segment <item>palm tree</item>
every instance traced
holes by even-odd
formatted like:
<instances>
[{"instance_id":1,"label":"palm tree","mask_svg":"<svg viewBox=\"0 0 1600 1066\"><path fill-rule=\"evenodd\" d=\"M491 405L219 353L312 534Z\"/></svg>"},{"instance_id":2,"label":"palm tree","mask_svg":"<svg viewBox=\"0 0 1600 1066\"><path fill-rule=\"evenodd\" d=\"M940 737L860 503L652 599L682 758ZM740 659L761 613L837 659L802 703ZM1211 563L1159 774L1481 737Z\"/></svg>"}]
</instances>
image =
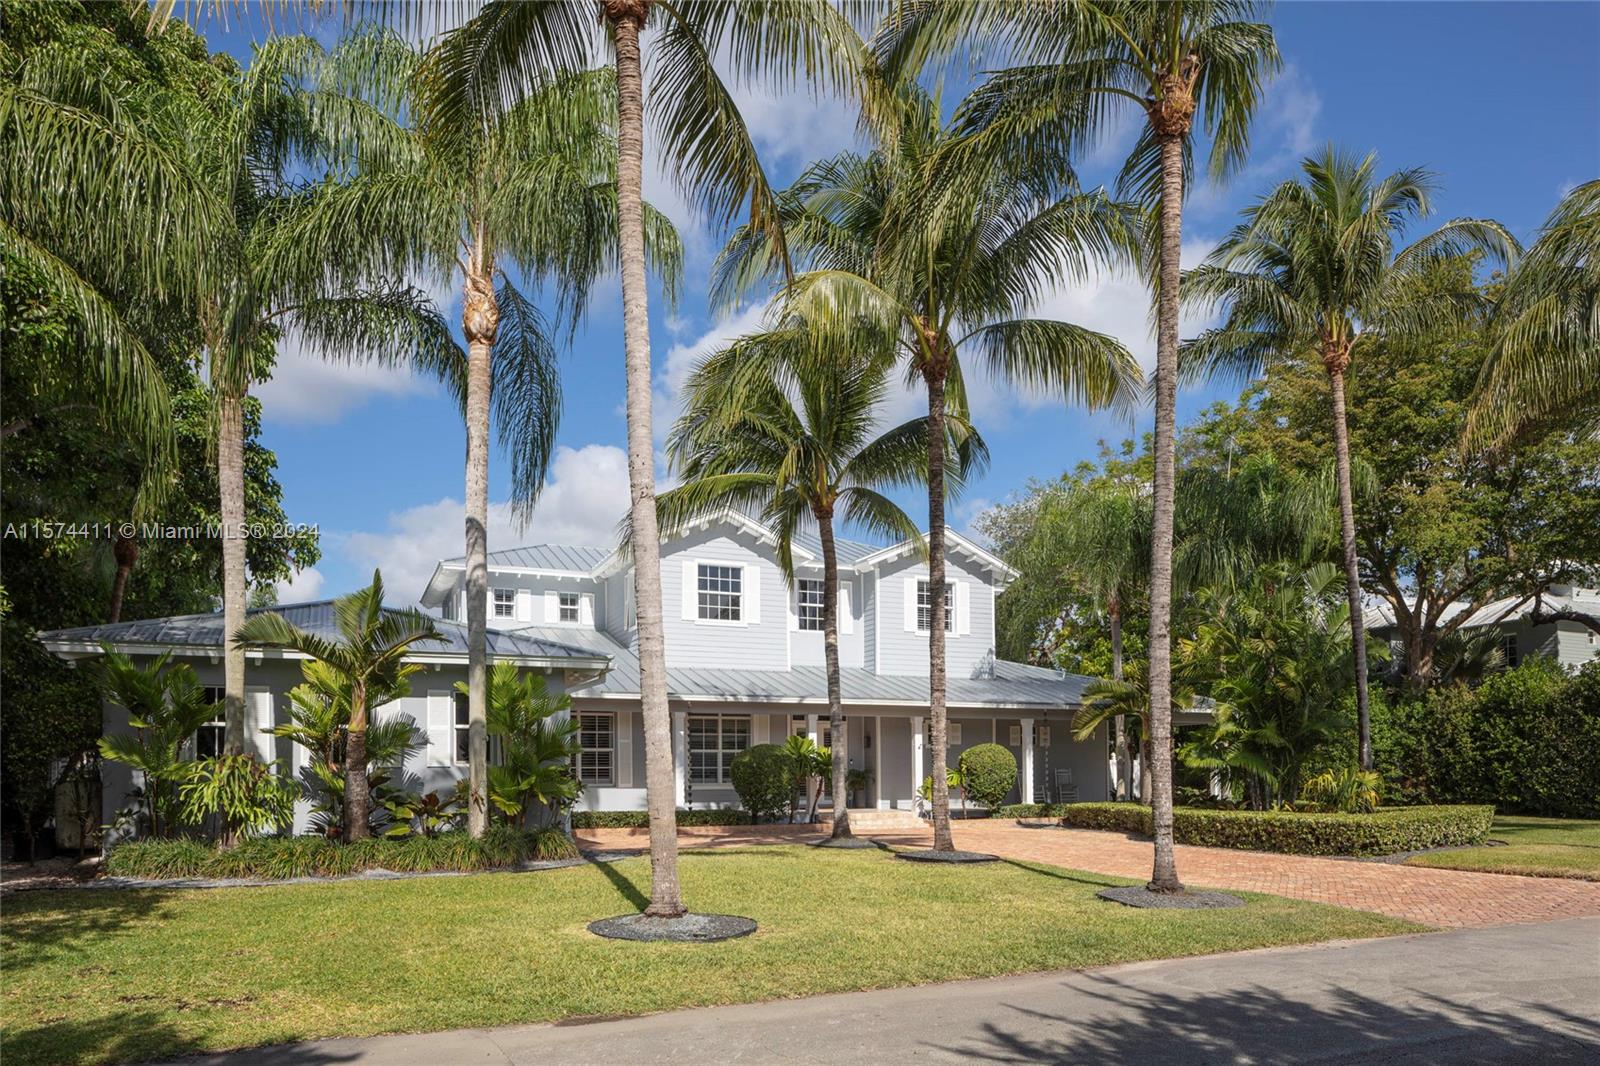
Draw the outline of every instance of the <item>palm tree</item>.
<instances>
[{"instance_id":1,"label":"palm tree","mask_svg":"<svg viewBox=\"0 0 1600 1066\"><path fill-rule=\"evenodd\" d=\"M1118 732L1119 768L1123 766L1123 745L1126 741L1125 724L1131 722L1136 726L1140 738L1141 768L1138 797L1141 802L1150 803L1153 772L1149 723L1149 691L1143 667L1135 663L1127 672L1127 676L1110 679L1097 679L1085 689L1081 705L1070 723L1074 738L1080 742L1092 739L1096 731L1109 720L1113 722ZM1129 795L1132 800L1131 758L1127 765L1130 772Z\"/></svg>"},{"instance_id":2,"label":"palm tree","mask_svg":"<svg viewBox=\"0 0 1600 1066\"><path fill-rule=\"evenodd\" d=\"M1119 187L1150 211L1148 255L1156 295L1155 456L1150 578L1150 647L1151 735L1155 751L1153 891L1180 891L1172 846L1170 761L1172 557L1175 492L1175 422L1182 206L1192 154L1190 139L1198 111L1211 138L1210 172L1218 180L1241 165L1247 154L1249 124L1266 79L1281 63L1271 27L1255 20L1264 6L1255 0L1077 0L1054 4L946 4L928 1L905 3L879 32L875 50L891 74L918 68L929 56L984 42L1019 65L997 73L969 99L962 122L996 146L1019 139L1080 146L1107 134L1118 106L1135 105L1146 122L1119 178Z\"/></svg>"},{"instance_id":3,"label":"palm tree","mask_svg":"<svg viewBox=\"0 0 1600 1066\"><path fill-rule=\"evenodd\" d=\"M1577 412L1577 428L1592 433L1600 428L1600 276L1600 179L1577 185L1557 205L1517 269L1509 277L1495 312L1495 347L1479 378L1478 398L1469 420L1469 443L1499 444L1532 422Z\"/></svg>"},{"instance_id":4,"label":"palm tree","mask_svg":"<svg viewBox=\"0 0 1600 1066\"><path fill-rule=\"evenodd\" d=\"M461 116L505 107L557 71L582 68L597 51L593 28L601 25L614 55L617 83L617 255L621 272L626 373L631 535L652 860L652 888L645 915L672 919L685 913L677 875L676 819L660 586L659 529L655 503L648 310L646 222L642 190L645 100L640 37L654 10L666 20L653 38L655 77L649 100L668 169L716 222L727 221L747 203L751 222L777 249L784 247L771 189L747 129L714 61L726 55L742 79L766 74L774 84L843 85L854 68L860 41L842 13L825 0L803 0L761 5L708 0L656 4L651 0L490 0L473 19L443 40L437 65L445 90L434 103L440 113Z\"/></svg>"},{"instance_id":5,"label":"palm tree","mask_svg":"<svg viewBox=\"0 0 1600 1066\"><path fill-rule=\"evenodd\" d=\"M839 569L835 535L838 524L853 526L900 541L919 537L915 524L881 490L918 484L927 475L926 420L916 419L880 432L876 420L887 393L888 367L884 361L847 352L817 359L803 323L796 322L743 338L707 358L689 378L685 411L668 441L668 455L681 471L685 484L660 496L659 506L664 528L678 528L693 517L729 507L754 511L778 534L778 563L792 588L797 580L793 554L794 538L806 526L815 524L822 551L822 619L832 750L833 838L851 836L845 800L848 754L842 703L838 642ZM981 455L981 445L962 423L956 436L970 454Z\"/></svg>"},{"instance_id":6,"label":"palm tree","mask_svg":"<svg viewBox=\"0 0 1600 1066\"><path fill-rule=\"evenodd\" d=\"M458 276L463 289L461 325L467 352L448 340L430 358L453 382L464 378L464 410L467 429L465 511L469 716L469 831L479 836L487 826L487 554L489 436L492 420L511 459L511 498L520 516L526 519L543 485L559 424L560 394L552 329L504 268L514 263L527 279L555 286L564 316L575 323L595 278L615 263L617 155L608 120L615 108L615 81L608 70L563 76L479 122L429 110L430 83L420 75L423 58L393 34L372 34L364 47L382 58L409 95L369 119L368 139L384 151L368 152L360 172L307 192L277 237L285 256L300 256L306 248L336 250L347 285L373 277ZM647 248L670 282L677 276L681 254L672 226L647 208ZM341 341L338 333L322 338L330 348ZM400 116L428 116L408 126Z\"/></svg>"},{"instance_id":7,"label":"palm tree","mask_svg":"<svg viewBox=\"0 0 1600 1066\"><path fill-rule=\"evenodd\" d=\"M1138 379L1137 366L1119 341L1069 323L1033 316L1031 306L1051 286L1086 276L1095 264L1113 260L1135 244L1127 213L1101 192L1080 193L1066 155L1053 145L983 143L941 125L937 103L912 88L900 94L894 124L881 127L886 141L869 155L850 152L811 165L779 200L789 253L805 266L779 294L784 312L806 320L815 346L824 353L861 345L899 362L926 390L930 684L934 849L952 850L946 768L945 578L946 464L953 421L966 418L963 357L1018 385L1100 407L1128 396ZM720 258L714 284L724 300L734 299L783 265L753 226L737 231Z\"/></svg>"},{"instance_id":8,"label":"palm tree","mask_svg":"<svg viewBox=\"0 0 1600 1066\"><path fill-rule=\"evenodd\" d=\"M1353 504L1344 380L1358 346L1365 338L1412 334L1467 311L1485 311L1476 290L1441 293L1420 283L1422 274L1441 259L1481 250L1506 262L1516 254L1516 240L1495 221L1455 219L1407 247L1396 249L1409 221L1428 213L1434 182L1428 173L1411 168L1378 179L1375 155L1359 159L1331 147L1302 163L1304 181L1288 181L1246 210L1244 220L1184 282L1186 298L1203 305L1226 304L1227 319L1185 346L1186 372L1209 374L1223 369L1254 376L1271 360L1320 360L1329 378L1344 569L1352 628L1360 766L1371 770L1367 659Z\"/></svg>"},{"instance_id":9,"label":"palm tree","mask_svg":"<svg viewBox=\"0 0 1600 1066\"><path fill-rule=\"evenodd\" d=\"M337 640L301 629L274 612L259 613L233 632L230 645L241 650L248 646L276 647L300 652L338 672L349 686L349 716L345 747L345 785L343 838L347 843L369 838L370 797L368 784L366 743L373 698L393 691L404 677L405 659L415 644L426 642L448 643L429 617L414 609L400 610L383 608L384 589L380 573L375 569L371 585L334 601L331 612L340 635Z\"/></svg>"}]
</instances>

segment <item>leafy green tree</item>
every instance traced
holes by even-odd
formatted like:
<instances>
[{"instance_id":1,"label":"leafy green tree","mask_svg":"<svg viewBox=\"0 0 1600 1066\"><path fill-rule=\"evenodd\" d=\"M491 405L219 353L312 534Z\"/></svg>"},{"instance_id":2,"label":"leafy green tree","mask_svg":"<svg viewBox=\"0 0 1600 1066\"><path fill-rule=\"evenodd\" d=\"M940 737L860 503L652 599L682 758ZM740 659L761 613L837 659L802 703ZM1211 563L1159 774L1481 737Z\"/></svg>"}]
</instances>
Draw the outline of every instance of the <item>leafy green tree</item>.
<instances>
[{"instance_id":1,"label":"leafy green tree","mask_svg":"<svg viewBox=\"0 0 1600 1066\"><path fill-rule=\"evenodd\" d=\"M688 380L686 409L668 441L668 453L685 483L659 497L658 506L663 528L678 529L694 518L730 507L755 512L778 534L778 563L791 587L798 580L793 555L795 535L814 523L821 545L824 652L834 757L832 767L833 837L851 836L845 800L848 757L842 701L838 645L838 562L836 526L856 526L898 541L920 537L916 525L883 491L920 483L927 473L926 422L918 418L880 432L876 419L887 392L888 366L858 353L816 359L803 322L791 324L746 337L707 357ZM963 422L958 435L969 455L981 458L981 444Z\"/></svg>"},{"instance_id":2,"label":"leafy green tree","mask_svg":"<svg viewBox=\"0 0 1600 1066\"><path fill-rule=\"evenodd\" d=\"M1212 376L1220 370L1251 377L1271 360L1320 361L1329 381L1344 567L1353 637L1359 761L1363 769L1371 769L1366 646L1353 498L1345 381L1352 359L1368 337L1416 334L1483 307L1482 294L1469 282L1443 292L1428 277L1442 260L1480 250L1507 262L1519 251L1515 240L1498 222L1457 218L1405 248L1397 247L1409 222L1429 212L1434 180L1428 173L1410 168L1379 179L1374 155L1358 158L1331 147L1303 162L1304 180L1286 182L1244 212L1244 220L1185 280L1185 298L1205 306L1226 305L1226 320L1184 346L1190 370Z\"/></svg>"},{"instance_id":3,"label":"leafy green tree","mask_svg":"<svg viewBox=\"0 0 1600 1066\"><path fill-rule=\"evenodd\" d=\"M964 366L978 365L1017 385L1102 407L1127 398L1138 378L1136 363L1120 341L1076 325L1032 315L1031 306L1050 286L1086 276L1094 265L1113 261L1133 247L1133 232L1126 212L1102 193L1081 193L1066 155L1052 146L986 143L942 125L935 101L909 87L901 93L879 147L866 154L850 152L811 165L778 200L789 253L803 268L778 294L783 314L800 317L818 351L865 350L898 364L926 390L928 541L931 618L944 617L946 465L950 437L965 418ZM929 632L934 848L951 851L948 792L945 786L946 677L944 628L933 624ZM753 225L737 231L719 260L715 285L724 300L737 297L784 266Z\"/></svg>"},{"instance_id":4,"label":"leafy green tree","mask_svg":"<svg viewBox=\"0 0 1600 1066\"><path fill-rule=\"evenodd\" d=\"M1172 844L1170 759L1172 567L1182 204L1191 167L1191 137L1198 111L1211 138L1210 173L1217 180L1241 166L1247 156L1249 124L1266 80L1281 63L1271 26L1254 21L1263 7L1252 0L1070 0L1052 4L904 3L886 20L875 42L878 58L893 75L917 70L932 56L973 50L1001 56L1015 65L992 75L962 108L960 122L977 134L981 151L1002 151L1013 142L1057 144L1072 150L1107 136L1118 109L1133 104L1146 122L1119 176L1119 188L1146 207L1150 221L1144 259L1154 281L1157 345L1150 607L1151 734L1156 757L1152 891L1180 891Z\"/></svg>"},{"instance_id":5,"label":"leafy green tree","mask_svg":"<svg viewBox=\"0 0 1600 1066\"><path fill-rule=\"evenodd\" d=\"M565 694L551 696L543 675L519 670L513 663L496 662L488 674L488 733L500 740L500 759L489 768L489 799L504 816L526 831L536 804L558 816L577 800L582 787L572 772L573 765L580 756L579 722L571 716L571 698ZM470 685L458 681L456 689L466 694Z\"/></svg>"},{"instance_id":6,"label":"leafy green tree","mask_svg":"<svg viewBox=\"0 0 1600 1066\"><path fill-rule=\"evenodd\" d=\"M264 612L251 618L233 634L230 643L238 647L259 646L293 649L329 666L349 685L349 717L345 740L343 839L349 843L368 838L371 801L368 778L367 738L373 696L392 691L403 678L406 657L417 643L446 641L429 617L414 609L400 610L383 608L384 589L380 573L375 570L371 585L333 601L332 612L340 637L332 639L301 629L274 612Z\"/></svg>"}]
</instances>

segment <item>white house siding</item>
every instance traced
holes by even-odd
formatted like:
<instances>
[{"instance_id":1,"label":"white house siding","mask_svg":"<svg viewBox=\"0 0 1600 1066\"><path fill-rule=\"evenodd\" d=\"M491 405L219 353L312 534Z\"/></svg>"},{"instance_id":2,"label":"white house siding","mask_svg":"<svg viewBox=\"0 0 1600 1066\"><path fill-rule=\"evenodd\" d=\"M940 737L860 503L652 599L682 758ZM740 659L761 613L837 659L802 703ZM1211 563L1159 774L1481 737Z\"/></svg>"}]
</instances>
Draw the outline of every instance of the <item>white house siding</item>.
<instances>
[{"instance_id":1,"label":"white house siding","mask_svg":"<svg viewBox=\"0 0 1600 1066\"><path fill-rule=\"evenodd\" d=\"M839 650L841 667L862 667L864 663L864 639L863 608L860 578L849 575L842 577L839 604ZM798 628L797 591L785 585L782 589L786 604L784 623L788 626L792 665L821 665L825 664L824 632L820 630L802 630ZM800 571L798 578L819 579L820 572Z\"/></svg>"},{"instance_id":2,"label":"white house siding","mask_svg":"<svg viewBox=\"0 0 1600 1066\"><path fill-rule=\"evenodd\" d=\"M1554 625L1552 636L1553 652L1562 664L1572 668L1580 667L1600 655L1600 635L1587 627L1575 622L1561 622Z\"/></svg>"},{"instance_id":3,"label":"white house siding","mask_svg":"<svg viewBox=\"0 0 1600 1066\"><path fill-rule=\"evenodd\" d=\"M859 582L862 594L862 645L863 667L876 671L877 667L877 637L878 627L877 594L878 581L875 573L870 572L862 575Z\"/></svg>"},{"instance_id":4,"label":"white house siding","mask_svg":"<svg viewBox=\"0 0 1600 1066\"><path fill-rule=\"evenodd\" d=\"M788 591L767 545L725 526L692 533L666 547L662 557L662 588L666 643L671 664L680 667L729 667L780 670L790 667L785 598ZM695 567L701 563L738 565L744 568L742 618L738 623L703 620L695 617Z\"/></svg>"},{"instance_id":5,"label":"white house siding","mask_svg":"<svg viewBox=\"0 0 1600 1066\"><path fill-rule=\"evenodd\" d=\"M594 578L508 572L490 567L486 623L494 629L513 630L527 625L572 627L592 630L604 627L606 589ZM463 573L446 602L449 609L441 612L444 617L462 621L466 620L465 601L465 577ZM559 593L576 593L579 597L579 621L563 623L559 617ZM516 592L512 616L496 615L495 589L510 589Z\"/></svg>"},{"instance_id":6,"label":"white house siding","mask_svg":"<svg viewBox=\"0 0 1600 1066\"><path fill-rule=\"evenodd\" d=\"M875 639L878 672L885 674L913 674L927 671L928 632L914 629L914 613L907 610L908 591L914 598L916 580L927 580L927 565L913 556L880 567L877 578ZM958 552L949 552L946 562L947 581L954 585L958 603L954 628L946 634L947 675L958 677L970 677L990 658L994 645L994 600L990 576Z\"/></svg>"}]
</instances>

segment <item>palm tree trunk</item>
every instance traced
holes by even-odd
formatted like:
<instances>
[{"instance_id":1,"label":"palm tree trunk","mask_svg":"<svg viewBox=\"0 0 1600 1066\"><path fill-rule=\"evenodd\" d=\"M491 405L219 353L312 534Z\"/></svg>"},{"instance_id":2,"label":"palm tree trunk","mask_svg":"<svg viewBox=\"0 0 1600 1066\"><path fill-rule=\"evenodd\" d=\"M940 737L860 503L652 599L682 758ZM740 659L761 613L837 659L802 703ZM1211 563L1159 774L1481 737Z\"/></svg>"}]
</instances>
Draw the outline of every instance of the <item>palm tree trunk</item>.
<instances>
[{"instance_id":1,"label":"palm tree trunk","mask_svg":"<svg viewBox=\"0 0 1600 1066\"><path fill-rule=\"evenodd\" d=\"M223 383L219 385L218 433L218 469L222 530L224 631L228 638L224 643L225 721L224 752L230 756L246 752L245 652L231 638L245 622L246 600L246 562L243 454L243 396Z\"/></svg>"},{"instance_id":2,"label":"palm tree trunk","mask_svg":"<svg viewBox=\"0 0 1600 1066\"><path fill-rule=\"evenodd\" d=\"M370 794L367 769L366 740L368 719L364 686L359 683L352 687L350 724L348 728L345 755L345 784L343 838L346 844L370 838Z\"/></svg>"},{"instance_id":3,"label":"palm tree trunk","mask_svg":"<svg viewBox=\"0 0 1600 1066\"><path fill-rule=\"evenodd\" d=\"M824 645L831 734L833 815L832 838L837 839L852 837L847 808L846 783L848 752L845 723L842 711L842 695L838 643L838 568L832 511L828 510L817 513L824 568Z\"/></svg>"},{"instance_id":4,"label":"palm tree trunk","mask_svg":"<svg viewBox=\"0 0 1600 1066\"><path fill-rule=\"evenodd\" d=\"M1162 174L1155 418L1152 551L1150 597L1148 758L1154 830L1154 862L1150 890L1171 893L1182 890L1176 870L1173 831L1171 763L1171 622L1173 519L1175 502L1175 405L1179 314L1182 184L1182 136L1163 133L1160 140Z\"/></svg>"},{"instance_id":5,"label":"palm tree trunk","mask_svg":"<svg viewBox=\"0 0 1600 1066\"><path fill-rule=\"evenodd\" d=\"M939 361L946 357L939 349L924 373L927 388L929 416L928 430L929 446L928 487L929 519L928 535L930 612L929 617L929 663L932 776L931 801L934 838L933 849L937 851L954 851L950 821L946 742L947 730L946 681L944 517L945 409L945 366Z\"/></svg>"},{"instance_id":6,"label":"palm tree trunk","mask_svg":"<svg viewBox=\"0 0 1600 1066\"><path fill-rule=\"evenodd\" d=\"M468 832L480 838L488 826L486 761L487 743L486 725L487 671L486 631L488 604L487 553L487 503L489 412L491 385L491 350L497 334L499 311L493 287L493 266L480 242L471 250L470 268L466 278L463 311L463 331L468 344L466 416L467 441L465 535L468 640L469 760Z\"/></svg>"},{"instance_id":7,"label":"palm tree trunk","mask_svg":"<svg viewBox=\"0 0 1600 1066\"><path fill-rule=\"evenodd\" d=\"M675 918L685 913L678 877L674 775L669 704L667 696L658 529L654 480L654 457L651 418L652 388L642 207L643 98L639 35L649 8L642 0L605 0L604 10L614 29L619 100L618 218L626 359L628 454L631 506L631 542L634 565L642 717L644 730L652 869L651 897L645 915Z\"/></svg>"},{"instance_id":8,"label":"palm tree trunk","mask_svg":"<svg viewBox=\"0 0 1600 1066\"><path fill-rule=\"evenodd\" d=\"M127 584L132 570L138 559L140 550L137 539L118 533L113 545L113 553L116 564L116 570L112 589L108 620L109 624L119 622L123 608Z\"/></svg>"},{"instance_id":9,"label":"palm tree trunk","mask_svg":"<svg viewBox=\"0 0 1600 1066\"><path fill-rule=\"evenodd\" d=\"M1355 672L1358 722L1358 756L1361 769L1372 769L1366 644L1353 508L1344 376L1343 369L1336 364L1329 366L1344 568L1346 577Z\"/></svg>"},{"instance_id":10,"label":"palm tree trunk","mask_svg":"<svg viewBox=\"0 0 1600 1066\"><path fill-rule=\"evenodd\" d=\"M1118 714L1114 720L1114 749L1116 754L1117 778L1115 785L1115 799L1132 799L1132 776L1131 753L1129 748L1126 716ZM1121 607L1119 597L1113 596L1108 605L1112 647L1112 673L1114 682L1122 682L1124 674Z\"/></svg>"}]
</instances>

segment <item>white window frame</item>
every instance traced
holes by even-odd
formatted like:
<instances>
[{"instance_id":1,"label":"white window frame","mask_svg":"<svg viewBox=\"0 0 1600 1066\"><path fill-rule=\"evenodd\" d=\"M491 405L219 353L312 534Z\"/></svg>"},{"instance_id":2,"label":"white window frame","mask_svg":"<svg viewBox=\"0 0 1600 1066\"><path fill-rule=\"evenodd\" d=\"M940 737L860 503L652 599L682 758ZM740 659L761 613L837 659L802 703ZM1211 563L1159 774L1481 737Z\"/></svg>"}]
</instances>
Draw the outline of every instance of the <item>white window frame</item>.
<instances>
[{"instance_id":1,"label":"white window frame","mask_svg":"<svg viewBox=\"0 0 1600 1066\"><path fill-rule=\"evenodd\" d=\"M798 631L825 631L825 582L821 579L799 578L796 582L796 614ZM807 613L814 610L814 616Z\"/></svg>"},{"instance_id":2,"label":"white window frame","mask_svg":"<svg viewBox=\"0 0 1600 1066\"><path fill-rule=\"evenodd\" d=\"M517 590L513 588L500 588L496 587L491 590L491 598L492 616L497 619L504 618L517 619ZM510 597L502 602L502 596Z\"/></svg>"},{"instance_id":3,"label":"white window frame","mask_svg":"<svg viewBox=\"0 0 1600 1066\"><path fill-rule=\"evenodd\" d=\"M576 624L581 621L582 605L582 594L577 592L558 591L557 596L558 621L563 624Z\"/></svg>"},{"instance_id":4,"label":"white window frame","mask_svg":"<svg viewBox=\"0 0 1600 1066\"><path fill-rule=\"evenodd\" d=\"M452 713L450 739L451 743L450 752L451 765L460 766L470 765L470 706L468 694L457 691L452 693Z\"/></svg>"},{"instance_id":5,"label":"white window frame","mask_svg":"<svg viewBox=\"0 0 1600 1066\"><path fill-rule=\"evenodd\" d=\"M613 787L617 780L618 745L617 740L617 716L613 713L584 713L576 715L578 723L581 749L577 759L576 773L579 781L587 786ZM585 770L584 759L585 755L596 755L604 753L607 757L607 771L603 776ZM603 730L610 742L606 746L592 745L582 741L583 737L591 732L590 722L603 724Z\"/></svg>"},{"instance_id":6,"label":"white window frame","mask_svg":"<svg viewBox=\"0 0 1600 1066\"><path fill-rule=\"evenodd\" d=\"M1501 642L1501 648L1507 668L1514 669L1519 666L1522 658L1517 633L1512 632L1503 634Z\"/></svg>"},{"instance_id":7,"label":"white window frame","mask_svg":"<svg viewBox=\"0 0 1600 1066\"><path fill-rule=\"evenodd\" d=\"M694 600L696 608L696 621L701 624L728 625L746 625L745 611L746 578L744 565L711 561L696 561L694 571L695 579ZM729 610L729 606L717 607L710 606L704 598L707 596L721 596L732 597L731 609L734 613L732 617L718 617L706 614L708 610ZM706 589L702 583L708 580L725 581L730 579L737 583L737 589L731 592L725 589ZM724 571L726 576L709 576L705 571Z\"/></svg>"},{"instance_id":8,"label":"white window frame","mask_svg":"<svg viewBox=\"0 0 1600 1066\"><path fill-rule=\"evenodd\" d=\"M740 752L753 746L753 719L747 715L688 715L685 728L686 778L691 785L713 786L730 784L731 780L729 769L733 758ZM695 726L696 722L715 722L715 746L695 746ZM717 773L715 777L697 776L695 755L716 755ZM743 722L745 745L741 748L731 748L726 746L727 725L736 722Z\"/></svg>"},{"instance_id":9,"label":"white window frame","mask_svg":"<svg viewBox=\"0 0 1600 1066\"><path fill-rule=\"evenodd\" d=\"M918 579L916 586L916 603L915 612L917 632L926 633L930 631L931 621L931 583L929 579ZM945 633L950 634L955 632L955 582L945 581Z\"/></svg>"},{"instance_id":10,"label":"white window frame","mask_svg":"<svg viewBox=\"0 0 1600 1066\"><path fill-rule=\"evenodd\" d=\"M219 709L212 719L201 725L193 736L195 759L219 757L226 751L226 709L224 705L226 690L224 686L203 686L202 692L205 702L219 705ZM214 734L213 750L208 756L202 747L201 736L208 733Z\"/></svg>"}]
</instances>

